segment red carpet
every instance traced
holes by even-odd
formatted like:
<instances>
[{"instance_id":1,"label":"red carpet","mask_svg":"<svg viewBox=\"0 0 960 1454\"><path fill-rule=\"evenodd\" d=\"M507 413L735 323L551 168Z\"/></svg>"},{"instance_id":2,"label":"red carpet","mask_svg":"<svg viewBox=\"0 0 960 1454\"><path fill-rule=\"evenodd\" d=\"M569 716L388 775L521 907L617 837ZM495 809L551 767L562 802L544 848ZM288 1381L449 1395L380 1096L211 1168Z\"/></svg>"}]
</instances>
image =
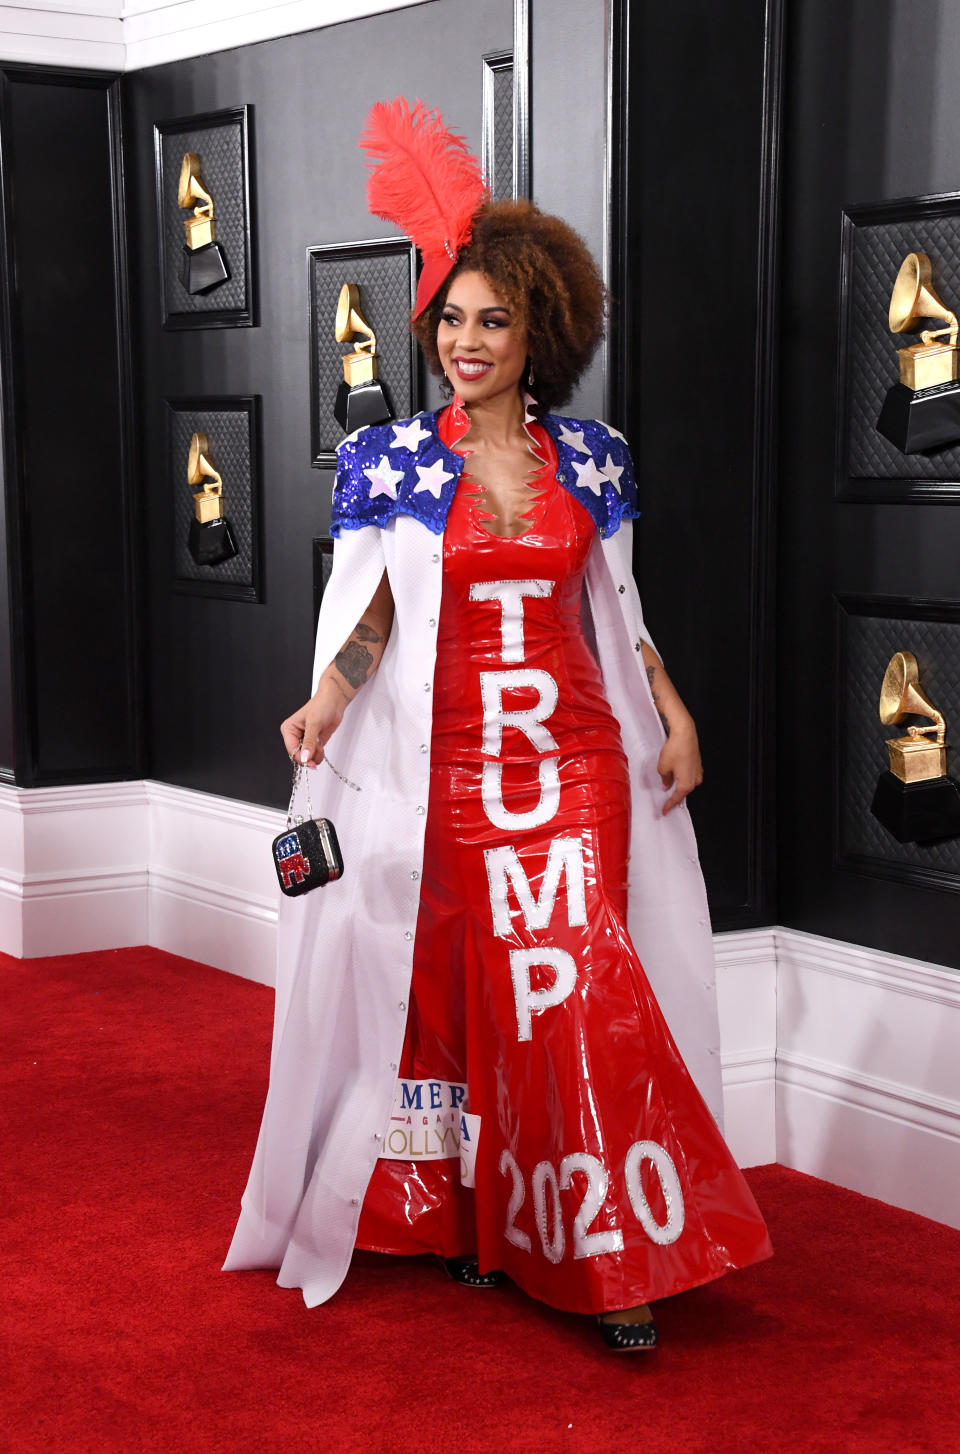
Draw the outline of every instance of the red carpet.
<instances>
[{"instance_id":1,"label":"red carpet","mask_svg":"<svg viewBox=\"0 0 960 1454\"><path fill-rule=\"evenodd\" d=\"M2 1280L7 1361L0 1393L0 1448L12 1451L397 1451L679 1451L955 1454L960 1448L957 1306L960 1233L775 1166L748 1176L772 1229L774 1260L657 1306L663 1344L654 1355L611 1356L588 1320L552 1312L509 1289L482 1293L454 1286L431 1262L360 1256L336 1300L308 1313L298 1293L278 1290L270 1273L220 1274L254 1142L265 1086L273 996L267 989L158 951L145 949L21 962L0 957L5 1025L2 1104L5 1123Z\"/></svg>"}]
</instances>

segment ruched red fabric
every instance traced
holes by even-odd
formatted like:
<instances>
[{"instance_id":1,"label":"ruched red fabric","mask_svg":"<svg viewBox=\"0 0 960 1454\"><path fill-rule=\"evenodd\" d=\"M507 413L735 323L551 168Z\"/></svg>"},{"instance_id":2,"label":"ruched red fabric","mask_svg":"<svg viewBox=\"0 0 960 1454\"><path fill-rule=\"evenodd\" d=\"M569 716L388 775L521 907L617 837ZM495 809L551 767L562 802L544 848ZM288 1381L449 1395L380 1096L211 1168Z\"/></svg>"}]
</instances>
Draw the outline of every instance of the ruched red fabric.
<instances>
[{"instance_id":1,"label":"ruched red fabric","mask_svg":"<svg viewBox=\"0 0 960 1454\"><path fill-rule=\"evenodd\" d=\"M524 534L496 535L467 465L447 520L435 682L428 822L402 1076L467 1084L466 1110L480 1119L474 1189L461 1184L460 1160L379 1160L364 1201L357 1246L394 1253L478 1254L481 1269L502 1268L523 1290L555 1307L580 1312L613 1311L678 1292L770 1255L770 1243L755 1201L688 1073L664 1022L626 928L630 787L620 733L581 622L581 583L595 528L587 511L555 481L556 457L550 437L535 424L529 427L543 465L533 478ZM455 403L440 418L441 438L453 448L469 421Z\"/></svg>"}]
</instances>

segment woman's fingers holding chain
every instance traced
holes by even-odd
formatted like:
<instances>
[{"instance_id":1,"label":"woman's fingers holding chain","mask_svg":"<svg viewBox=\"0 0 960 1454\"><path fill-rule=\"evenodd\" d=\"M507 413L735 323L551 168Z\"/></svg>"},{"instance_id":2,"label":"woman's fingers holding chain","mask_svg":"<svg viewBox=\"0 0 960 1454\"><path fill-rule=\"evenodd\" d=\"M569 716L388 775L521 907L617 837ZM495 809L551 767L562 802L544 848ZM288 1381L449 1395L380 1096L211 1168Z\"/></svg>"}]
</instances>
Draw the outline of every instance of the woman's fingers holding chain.
<instances>
[{"instance_id":1,"label":"woman's fingers holding chain","mask_svg":"<svg viewBox=\"0 0 960 1454\"><path fill-rule=\"evenodd\" d=\"M283 721L280 730L286 752L293 762L311 766L315 766L322 760L323 752L320 740L320 723L309 712L309 704L305 704L301 709Z\"/></svg>"},{"instance_id":2,"label":"woman's fingers holding chain","mask_svg":"<svg viewBox=\"0 0 960 1454\"><path fill-rule=\"evenodd\" d=\"M305 727L305 719L302 711L284 720L281 724L280 729L286 753L292 760L296 760L301 749Z\"/></svg>"},{"instance_id":3,"label":"woman's fingers holding chain","mask_svg":"<svg viewBox=\"0 0 960 1454\"><path fill-rule=\"evenodd\" d=\"M312 699L306 705L281 724L281 733L287 754L295 763L314 768L323 761L325 744L339 725L343 713L339 703Z\"/></svg>"}]
</instances>

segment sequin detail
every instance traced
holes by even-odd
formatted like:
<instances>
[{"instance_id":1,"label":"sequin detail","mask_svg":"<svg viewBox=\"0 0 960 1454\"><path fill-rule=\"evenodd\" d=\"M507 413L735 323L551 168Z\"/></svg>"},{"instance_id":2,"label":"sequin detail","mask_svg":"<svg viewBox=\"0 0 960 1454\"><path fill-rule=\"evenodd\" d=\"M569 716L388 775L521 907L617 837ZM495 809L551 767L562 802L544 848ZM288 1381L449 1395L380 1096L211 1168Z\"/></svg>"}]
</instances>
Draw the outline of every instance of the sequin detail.
<instances>
[{"instance_id":1,"label":"sequin detail","mask_svg":"<svg viewBox=\"0 0 960 1454\"><path fill-rule=\"evenodd\" d=\"M384 527L400 513L411 515L437 535L442 534L464 463L464 456L447 447L439 437L437 422L440 411L427 411L405 420L367 426L345 439L337 449L337 466L330 531L335 538L342 529L360 529L368 525ZM557 480L590 513L602 538L614 534L624 518L636 518L639 514L631 455L622 435L601 422L544 413L539 422L554 441L558 458ZM398 447L398 437L418 420L420 448Z\"/></svg>"}]
</instances>

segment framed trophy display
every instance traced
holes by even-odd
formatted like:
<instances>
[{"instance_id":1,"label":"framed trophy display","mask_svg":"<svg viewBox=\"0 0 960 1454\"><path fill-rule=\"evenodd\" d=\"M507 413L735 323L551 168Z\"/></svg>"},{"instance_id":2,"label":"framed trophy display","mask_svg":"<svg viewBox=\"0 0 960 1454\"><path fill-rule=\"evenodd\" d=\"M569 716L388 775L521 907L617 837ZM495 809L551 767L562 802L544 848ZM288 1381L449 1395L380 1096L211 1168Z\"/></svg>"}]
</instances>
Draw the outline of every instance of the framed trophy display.
<instances>
[{"instance_id":1,"label":"framed trophy display","mask_svg":"<svg viewBox=\"0 0 960 1454\"><path fill-rule=\"evenodd\" d=\"M960 892L960 764L955 745L960 716L960 602L879 596L842 596L837 598L838 724L836 776L836 866L871 876Z\"/></svg>"},{"instance_id":2,"label":"framed trophy display","mask_svg":"<svg viewBox=\"0 0 960 1454\"><path fill-rule=\"evenodd\" d=\"M154 130L155 176L162 325L169 329L247 327L255 324L251 168L252 107L242 106L155 123Z\"/></svg>"},{"instance_id":3,"label":"framed trophy display","mask_svg":"<svg viewBox=\"0 0 960 1454\"><path fill-rule=\"evenodd\" d=\"M835 493L841 500L879 502L922 500L943 504L960 502L960 324L960 193L949 193L849 208L843 215L842 238Z\"/></svg>"},{"instance_id":4,"label":"framed trophy display","mask_svg":"<svg viewBox=\"0 0 960 1454\"><path fill-rule=\"evenodd\" d=\"M416 292L416 252L408 238L396 237L378 240L311 247L307 251L310 332L311 466L334 469L336 445L359 426L412 416L419 408L418 349L408 324Z\"/></svg>"},{"instance_id":5,"label":"framed trophy display","mask_svg":"<svg viewBox=\"0 0 960 1454\"><path fill-rule=\"evenodd\" d=\"M260 396L220 396L216 397L167 399L167 455L166 486L169 492L172 533L172 587L177 593L218 597L257 603L262 597L260 522Z\"/></svg>"}]
</instances>

